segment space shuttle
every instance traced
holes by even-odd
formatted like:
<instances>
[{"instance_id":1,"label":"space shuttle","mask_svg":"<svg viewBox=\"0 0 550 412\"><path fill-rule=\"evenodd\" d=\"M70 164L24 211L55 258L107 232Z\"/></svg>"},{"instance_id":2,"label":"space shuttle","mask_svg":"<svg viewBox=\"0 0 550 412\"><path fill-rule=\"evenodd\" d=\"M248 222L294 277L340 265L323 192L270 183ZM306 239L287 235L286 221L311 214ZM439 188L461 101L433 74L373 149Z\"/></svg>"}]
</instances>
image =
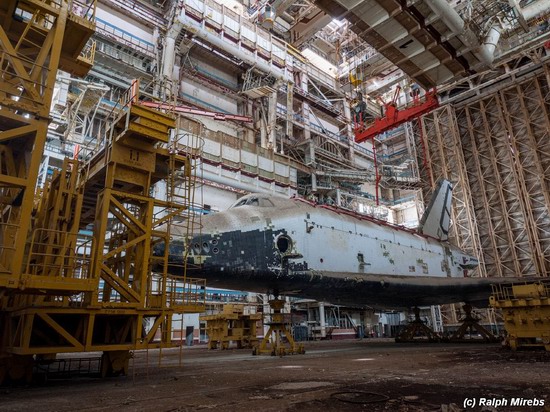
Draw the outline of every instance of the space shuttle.
<instances>
[{"instance_id":1,"label":"space shuttle","mask_svg":"<svg viewBox=\"0 0 550 412\"><path fill-rule=\"evenodd\" d=\"M188 276L205 278L209 287L214 287L307 298L348 306L394 309L459 302L467 302L476 306L487 306L492 284L506 279L470 278L467 273L478 266L477 258L448 243L448 235L451 218L452 184L443 179L438 185L417 230L413 230L344 209L315 203L299 198L285 198L267 194L250 194L242 197L226 211L203 216L201 233L190 237L188 246L174 240L169 246L170 272L175 275L181 274L183 262L187 258ZM164 245L155 245L154 254L164 254Z\"/></svg>"}]
</instances>

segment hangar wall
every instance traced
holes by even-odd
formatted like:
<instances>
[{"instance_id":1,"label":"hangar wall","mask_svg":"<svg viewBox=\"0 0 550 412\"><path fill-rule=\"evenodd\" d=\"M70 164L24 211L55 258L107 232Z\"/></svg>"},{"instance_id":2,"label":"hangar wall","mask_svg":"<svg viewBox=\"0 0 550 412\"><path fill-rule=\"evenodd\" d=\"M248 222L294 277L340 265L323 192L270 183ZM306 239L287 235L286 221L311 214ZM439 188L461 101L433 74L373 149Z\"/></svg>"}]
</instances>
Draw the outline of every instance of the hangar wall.
<instances>
[{"instance_id":1,"label":"hangar wall","mask_svg":"<svg viewBox=\"0 0 550 412\"><path fill-rule=\"evenodd\" d=\"M418 137L424 141L428 166L423 170L424 178L433 184L441 177L446 177L455 183L452 237L458 246L477 254L480 260L479 276L534 276L549 277L550 270L550 66L544 64L515 84L503 87L490 94L456 105L446 105L422 118Z\"/></svg>"}]
</instances>

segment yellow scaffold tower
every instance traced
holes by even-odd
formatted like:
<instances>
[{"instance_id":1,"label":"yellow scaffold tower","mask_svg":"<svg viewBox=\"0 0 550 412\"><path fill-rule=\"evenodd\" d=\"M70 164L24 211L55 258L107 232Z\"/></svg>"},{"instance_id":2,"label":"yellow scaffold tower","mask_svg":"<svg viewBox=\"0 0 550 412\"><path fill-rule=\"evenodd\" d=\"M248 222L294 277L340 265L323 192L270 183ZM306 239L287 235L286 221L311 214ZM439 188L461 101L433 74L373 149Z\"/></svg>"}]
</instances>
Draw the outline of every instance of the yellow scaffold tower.
<instances>
[{"instance_id":1,"label":"yellow scaffold tower","mask_svg":"<svg viewBox=\"0 0 550 412\"><path fill-rule=\"evenodd\" d=\"M32 238L31 229L36 182L46 140L49 121L49 113L57 71L61 69L77 76L84 76L93 65L94 43L88 41L95 30L96 1L70 0L4 0L0 5L0 228L0 383L7 376L19 378L28 373L28 368L20 367L29 363L23 347L31 345L29 323L19 323L16 318L28 320L27 314L14 315L15 308L22 309L36 299L43 300L43 295L51 292L64 293L77 293L93 286L85 281L75 278L67 279L62 275L36 271L29 259L29 242ZM41 321L46 325L52 322L50 317L44 316Z\"/></svg>"}]
</instances>

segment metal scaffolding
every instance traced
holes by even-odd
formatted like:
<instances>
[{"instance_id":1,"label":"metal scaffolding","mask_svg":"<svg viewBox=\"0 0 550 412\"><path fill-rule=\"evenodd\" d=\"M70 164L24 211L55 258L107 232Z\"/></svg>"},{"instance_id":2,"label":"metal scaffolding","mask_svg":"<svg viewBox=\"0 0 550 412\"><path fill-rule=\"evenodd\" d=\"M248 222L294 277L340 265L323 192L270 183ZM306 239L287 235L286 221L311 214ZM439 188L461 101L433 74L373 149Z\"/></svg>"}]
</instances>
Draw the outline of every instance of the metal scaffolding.
<instances>
[{"instance_id":1,"label":"metal scaffolding","mask_svg":"<svg viewBox=\"0 0 550 412\"><path fill-rule=\"evenodd\" d=\"M85 268L86 264L77 251L74 221L78 216L70 213L79 208L82 198L76 188L76 165L66 163L66 172L56 175L47 189L53 195L47 201L43 199L35 214L35 188L46 141L52 97L58 68L80 77L88 72L93 62L94 44L88 42L95 29L96 1L66 0L14 0L1 2L0 8L0 106L0 248L0 383L7 376L17 379L25 376L32 365L32 357L25 350L37 344L32 326L34 321L43 329L57 329L57 322L51 313L36 313L41 305L48 304L55 308L68 303L68 294L92 289ZM49 341L50 346L75 343L68 334L61 333L56 341ZM46 350L32 353L52 353Z\"/></svg>"},{"instance_id":2,"label":"metal scaffolding","mask_svg":"<svg viewBox=\"0 0 550 412\"><path fill-rule=\"evenodd\" d=\"M428 167L423 169L423 173L430 176L423 176L428 179L430 184L425 188L424 199L429 199L428 190L432 189L440 178L449 179L453 184L453 203L450 236L451 243L455 244L460 248L479 257L481 251L478 240L476 219L471 206L472 193L468 187L464 167L465 158L462 150L455 150L460 147L460 140L456 131L457 125L456 120L452 115L452 107L446 106L423 117L421 124ZM482 263L479 270L481 276L485 276Z\"/></svg>"},{"instance_id":3,"label":"metal scaffolding","mask_svg":"<svg viewBox=\"0 0 550 412\"><path fill-rule=\"evenodd\" d=\"M475 100L456 107L446 106L422 118L422 125L427 141L427 150L435 177L444 176L455 182L454 235L460 248L474 252L480 259L480 276L548 276L550 272L550 121L548 105L550 101L550 67L545 63L534 73L513 85L509 85Z\"/></svg>"}]
</instances>

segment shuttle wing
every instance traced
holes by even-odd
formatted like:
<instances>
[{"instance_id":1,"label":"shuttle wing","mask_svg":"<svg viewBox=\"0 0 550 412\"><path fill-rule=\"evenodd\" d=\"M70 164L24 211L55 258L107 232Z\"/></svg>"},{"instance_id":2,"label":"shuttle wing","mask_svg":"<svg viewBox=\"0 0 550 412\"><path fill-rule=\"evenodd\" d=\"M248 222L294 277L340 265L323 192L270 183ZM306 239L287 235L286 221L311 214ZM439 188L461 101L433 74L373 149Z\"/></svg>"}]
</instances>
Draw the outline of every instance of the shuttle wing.
<instances>
[{"instance_id":1,"label":"shuttle wing","mask_svg":"<svg viewBox=\"0 0 550 412\"><path fill-rule=\"evenodd\" d=\"M511 284L519 280L515 278L446 278L374 275L359 276L353 273L344 273L338 274L321 272L310 276L310 283L301 290L297 290L295 284L294 289L285 294L300 296L313 296L317 299L348 306L367 306L379 309L405 309L416 306L424 306L463 302L469 303L477 307L488 307L493 284Z\"/></svg>"},{"instance_id":2,"label":"shuttle wing","mask_svg":"<svg viewBox=\"0 0 550 412\"><path fill-rule=\"evenodd\" d=\"M352 307L369 307L379 309L406 309L413 307L465 302L477 307L488 307L493 284L515 284L521 279L513 278L443 278L415 276L382 275L313 271L296 272L271 276L265 273L258 273L243 271L239 273L210 272L204 274L208 279L208 285L212 287L234 289L262 293L271 293L329 302L334 304Z\"/></svg>"}]
</instances>

